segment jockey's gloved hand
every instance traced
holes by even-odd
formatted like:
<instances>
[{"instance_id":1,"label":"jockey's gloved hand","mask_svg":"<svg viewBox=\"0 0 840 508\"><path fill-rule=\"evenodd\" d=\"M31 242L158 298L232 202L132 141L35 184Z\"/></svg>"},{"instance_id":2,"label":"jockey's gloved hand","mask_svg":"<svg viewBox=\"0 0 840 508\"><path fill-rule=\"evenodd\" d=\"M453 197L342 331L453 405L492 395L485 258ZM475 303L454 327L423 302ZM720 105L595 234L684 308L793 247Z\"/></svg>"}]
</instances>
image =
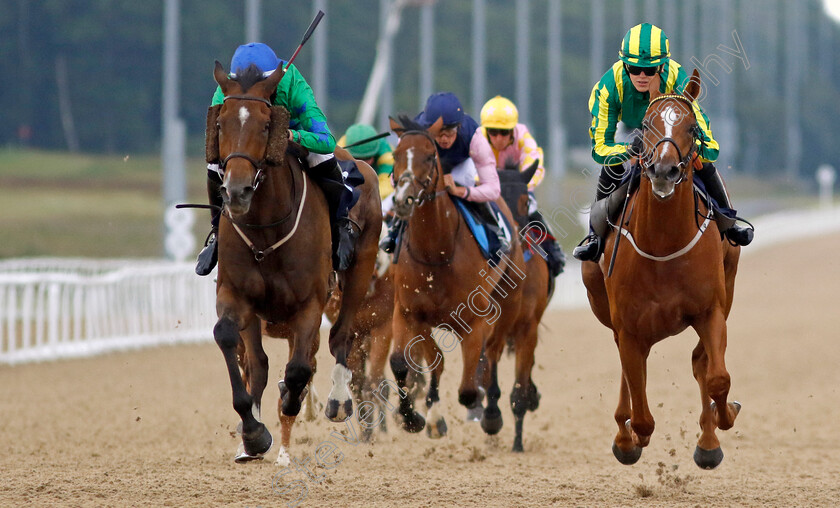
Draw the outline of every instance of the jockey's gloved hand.
<instances>
[{"instance_id":1,"label":"jockey's gloved hand","mask_svg":"<svg viewBox=\"0 0 840 508\"><path fill-rule=\"evenodd\" d=\"M629 145L627 150L629 154L635 157L641 157L644 152L644 144L642 136L636 136L633 140L631 144Z\"/></svg>"}]
</instances>

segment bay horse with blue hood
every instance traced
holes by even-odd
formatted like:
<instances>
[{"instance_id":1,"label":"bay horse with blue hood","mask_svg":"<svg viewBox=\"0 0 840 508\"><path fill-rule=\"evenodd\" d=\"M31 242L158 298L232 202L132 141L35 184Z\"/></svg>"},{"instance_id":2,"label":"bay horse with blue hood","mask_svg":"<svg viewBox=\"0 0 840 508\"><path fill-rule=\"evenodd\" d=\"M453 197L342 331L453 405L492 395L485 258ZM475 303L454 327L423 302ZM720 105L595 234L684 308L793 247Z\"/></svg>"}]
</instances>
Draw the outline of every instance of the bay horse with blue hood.
<instances>
[{"instance_id":1,"label":"bay horse with blue hood","mask_svg":"<svg viewBox=\"0 0 840 508\"><path fill-rule=\"evenodd\" d=\"M216 297L217 322L213 331L226 363L233 394L233 405L241 420L242 443L236 457L237 463L263 458L274 440L260 419L261 399L267 382L268 360L262 345L261 322L269 336L288 338L291 351L281 386L281 448L277 463L287 463L291 429L313 373L322 316L329 294L329 280L332 269L329 210L323 193L302 167L297 157L287 154L289 114L283 107L273 106L270 99L285 71L281 65L266 78L255 65L231 79L217 61L213 73L225 96L224 104L210 108L207 135L208 159L215 157L224 171L221 189L224 205L220 224ZM349 383L351 375L347 362L352 340L351 326L373 272L381 223L377 176L367 163L356 161L365 181L360 187L362 195L350 215L361 228L352 265L338 274L338 282L345 296L329 337L329 349L336 361L332 374L333 387L328 399L326 415L331 421L342 422L353 414ZM340 159L350 157L344 150L336 149Z\"/></svg>"},{"instance_id":2,"label":"bay horse with blue hood","mask_svg":"<svg viewBox=\"0 0 840 508\"><path fill-rule=\"evenodd\" d=\"M710 210L694 187L694 171L700 167L697 150L699 142L695 100L700 94L700 78L696 69L682 94L659 94L659 86L651 86L651 100L643 124L642 178L637 192L628 201L622 218L609 235L601 264L587 260L582 263L582 273L592 310L600 322L612 330L621 361L620 393L614 417L619 429L613 444L613 454L624 465L638 461L654 430L654 421L646 398L647 360L652 345L691 326L700 339L691 356L694 377L699 385L701 408L699 421L701 432L694 454L696 464L703 469L715 468L724 457L714 429L726 430L732 427L742 405L729 401L730 379L724 359L727 342L726 320L731 310L740 248L724 240ZM615 272L607 273L612 264Z\"/></svg>"}]
</instances>

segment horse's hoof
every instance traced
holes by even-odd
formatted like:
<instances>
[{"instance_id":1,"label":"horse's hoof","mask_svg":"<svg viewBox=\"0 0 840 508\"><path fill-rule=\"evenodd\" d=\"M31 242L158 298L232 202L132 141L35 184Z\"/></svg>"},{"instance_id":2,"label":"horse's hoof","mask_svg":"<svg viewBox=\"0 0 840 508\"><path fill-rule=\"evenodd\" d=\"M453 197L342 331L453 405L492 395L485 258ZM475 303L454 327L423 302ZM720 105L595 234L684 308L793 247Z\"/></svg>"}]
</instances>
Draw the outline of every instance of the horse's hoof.
<instances>
[{"instance_id":1,"label":"horse's hoof","mask_svg":"<svg viewBox=\"0 0 840 508\"><path fill-rule=\"evenodd\" d=\"M349 399L342 402L332 399L328 401L325 414L328 419L333 422L340 423L345 421L352 416L353 411L352 404L352 399Z\"/></svg>"},{"instance_id":2,"label":"horse's hoof","mask_svg":"<svg viewBox=\"0 0 840 508\"><path fill-rule=\"evenodd\" d=\"M705 450L698 446L697 446L694 453L694 461L700 468L708 470L714 469L722 462L724 455L720 447L712 450Z\"/></svg>"},{"instance_id":3,"label":"horse's hoof","mask_svg":"<svg viewBox=\"0 0 840 508\"><path fill-rule=\"evenodd\" d=\"M444 437L447 433L448 429L444 417L437 418L437 420L426 427L426 433L429 438L436 439Z\"/></svg>"},{"instance_id":4,"label":"horse's hoof","mask_svg":"<svg viewBox=\"0 0 840 508\"><path fill-rule=\"evenodd\" d=\"M480 422L483 416L484 411L484 407L480 404L479 404L472 408L468 408L465 419L466 422Z\"/></svg>"},{"instance_id":5,"label":"horse's hoof","mask_svg":"<svg viewBox=\"0 0 840 508\"><path fill-rule=\"evenodd\" d=\"M515 437L512 449L512 452L517 453L523 453L524 451L523 445L521 437L516 436L518 437Z\"/></svg>"},{"instance_id":6,"label":"horse's hoof","mask_svg":"<svg viewBox=\"0 0 840 508\"><path fill-rule=\"evenodd\" d=\"M360 440L365 443L372 443L373 441L373 429L368 428L362 425L361 436Z\"/></svg>"},{"instance_id":7,"label":"horse's hoof","mask_svg":"<svg viewBox=\"0 0 840 508\"><path fill-rule=\"evenodd\" d=\"M408 416L404 416L402 423L402 427L408 432L412 433L416 433L422 431L425 426L425 420L423 416L416 412L415 411L412 415Z\"/></svg>"},{"instance_id":8,"label":"horse's hoof","mask_svg":"<svg viewBox=\"0 0 840 508\"><path fill-rule=\"evenodd\" d=\"M619 462L624 465L631 465L636 463L640 459L642 452L642 448L640 447L634 446L634 448L628 452L622 450L613 442L612 450L614 455Z\"/></svg>"},{"instance_id":9,"label":"horse's hoof","mask_svg":"<svg viewBox=\"0 0 840 508\"><path fill-rule=\"evenodd\" d=\"M503 426L503 421L500 410L496 409L495 411L486 410L481 419L481 426L485 433L489 435L494 435L499 433Z\"/></svg>"},{"instance_id":10,"label":"horse's hoof","mask_svg":"<svg viewBox=\"0 0 840 508\"><path fill-rule=\"evenodd\" d=\"M290 465L291 461L290 460L290 456L285 447L281 446L279 450L278 456L274 464L281 467L286 467Z\"/></svg>"},{"instance_id":11,"label":"horse's hoof","mask_svg":"<svg viewBox=\"0 0 840 508\"><path fill-rule=\"evenodd\" d=\"M243 452L248 456L261 459L270 449L273 443L273 437L264 424L259 423L260 429L250 435L242 435ZM246 462L252 459L235 460L238 462Z\"/></svg>"}]
</instances>

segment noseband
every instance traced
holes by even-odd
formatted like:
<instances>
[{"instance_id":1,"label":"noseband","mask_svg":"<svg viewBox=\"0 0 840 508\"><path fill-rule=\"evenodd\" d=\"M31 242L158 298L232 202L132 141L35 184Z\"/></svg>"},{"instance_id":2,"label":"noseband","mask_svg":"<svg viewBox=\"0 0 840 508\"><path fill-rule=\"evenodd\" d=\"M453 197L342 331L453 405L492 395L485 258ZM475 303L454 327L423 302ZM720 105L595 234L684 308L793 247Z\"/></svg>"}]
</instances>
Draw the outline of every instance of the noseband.
<instances>
[{"instance_id":1,"label":"noseband","mask_svg":"<svg viewBox=\"0 0 840 508\"><path fill-rule=\"evenodd\" d=\"M419 206L425 202L434 200L438 195L446 193L446 190L434 192L440 177L438 171L434 171L435 178L428 177L422 182L415 177L411 168L410 168L400 176L397 183L410 180L418 184L421 189L417 196L409 196L405 199L408 205L413 205L415 202ZM427 131L417 130L404 131L400 138L410 135L422 135L430 141L435 150L430 163L433 170L437 169L438 162L437 147L434 139Z\"/></svg>"},{"instance_id":2,"label":"noseband","mask_svg":"<svg viewBox=\"0 0 840 508\"><path fill-rule=\"evenodd\" d=\"M678 185L687 179L687 173L686 168L697 156L697 150L696 141L700 140L702 145L702 138L700 128L695 117L695 120L689 131L692 137L691 143L691 147L688 152L684 157L676 140L671 137L663 137L654 144L649 156L647 154L640 159L640 163L644 169L650 168L653 162L653 156L660 145L664 143L669 143L673 145L677 152L680 161L677 166L680 171L680 177L674 185ZM655 103L663 100L672 99L681 101L687 104L692 115L693 113L692 101L680 94L667 94L657 97L649 103L648 110ZM642 125L643 131L650 129L646 121ZM641 173L646 176L647 172Z\"/></svg>"},{"instance_id":3,"label":"noseband","mask_svg":"<svg viewBox=\"0 0 840 508\"><path fill-rule=\"evenodd\" d=\"M258 161L249 154L242 152L232 152L222 160L219 166L222 172L225 172L227 163L232 159L239 158L247 160L256 170L252 186L255 192L258 187L265 177L264 171L265 167L264 161ZM224 98L225 103L229 99L253 101L262 102L271 108L271 103L266 99L259 97L244 95L231 95Z\"/></svg>"}]
</instances>

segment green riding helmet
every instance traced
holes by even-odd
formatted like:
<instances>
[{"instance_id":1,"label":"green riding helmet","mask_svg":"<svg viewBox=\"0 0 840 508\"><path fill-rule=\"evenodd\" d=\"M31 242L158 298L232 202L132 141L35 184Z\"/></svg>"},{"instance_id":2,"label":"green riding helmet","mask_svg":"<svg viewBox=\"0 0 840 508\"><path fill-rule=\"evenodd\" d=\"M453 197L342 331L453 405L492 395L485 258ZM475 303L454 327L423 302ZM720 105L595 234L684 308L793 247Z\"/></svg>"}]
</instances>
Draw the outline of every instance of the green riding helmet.
<instances>
[{"instance_id":1,"label":"green riding helmet","mask_svg":"<svg viewBox=\"0 0 840 508\"><path fill-rule=\"evenodd\" d=\"M658 27L648 23L642 23L631 28L624 37L619 53L619 57L625 64L638 67L656 67L666 63L670 56L668 39L664 32Z\"/></svg>"},{"instance_id":2,"label":"green riding helmet","mask_svg":"<svg viewBox=\"0 0 840 508\"><path fill-rule=\"evenodd\" d=\"M345 145L351 145L360 141L376 136L377 132L374 127L366 124L353 124L347 130L345 136ZM376 156L380 145L380 140L373 140L366 143L356 146L351 147L347 149L354 158L359 159L367 159Z\"/></svg>"}]
</instances>

